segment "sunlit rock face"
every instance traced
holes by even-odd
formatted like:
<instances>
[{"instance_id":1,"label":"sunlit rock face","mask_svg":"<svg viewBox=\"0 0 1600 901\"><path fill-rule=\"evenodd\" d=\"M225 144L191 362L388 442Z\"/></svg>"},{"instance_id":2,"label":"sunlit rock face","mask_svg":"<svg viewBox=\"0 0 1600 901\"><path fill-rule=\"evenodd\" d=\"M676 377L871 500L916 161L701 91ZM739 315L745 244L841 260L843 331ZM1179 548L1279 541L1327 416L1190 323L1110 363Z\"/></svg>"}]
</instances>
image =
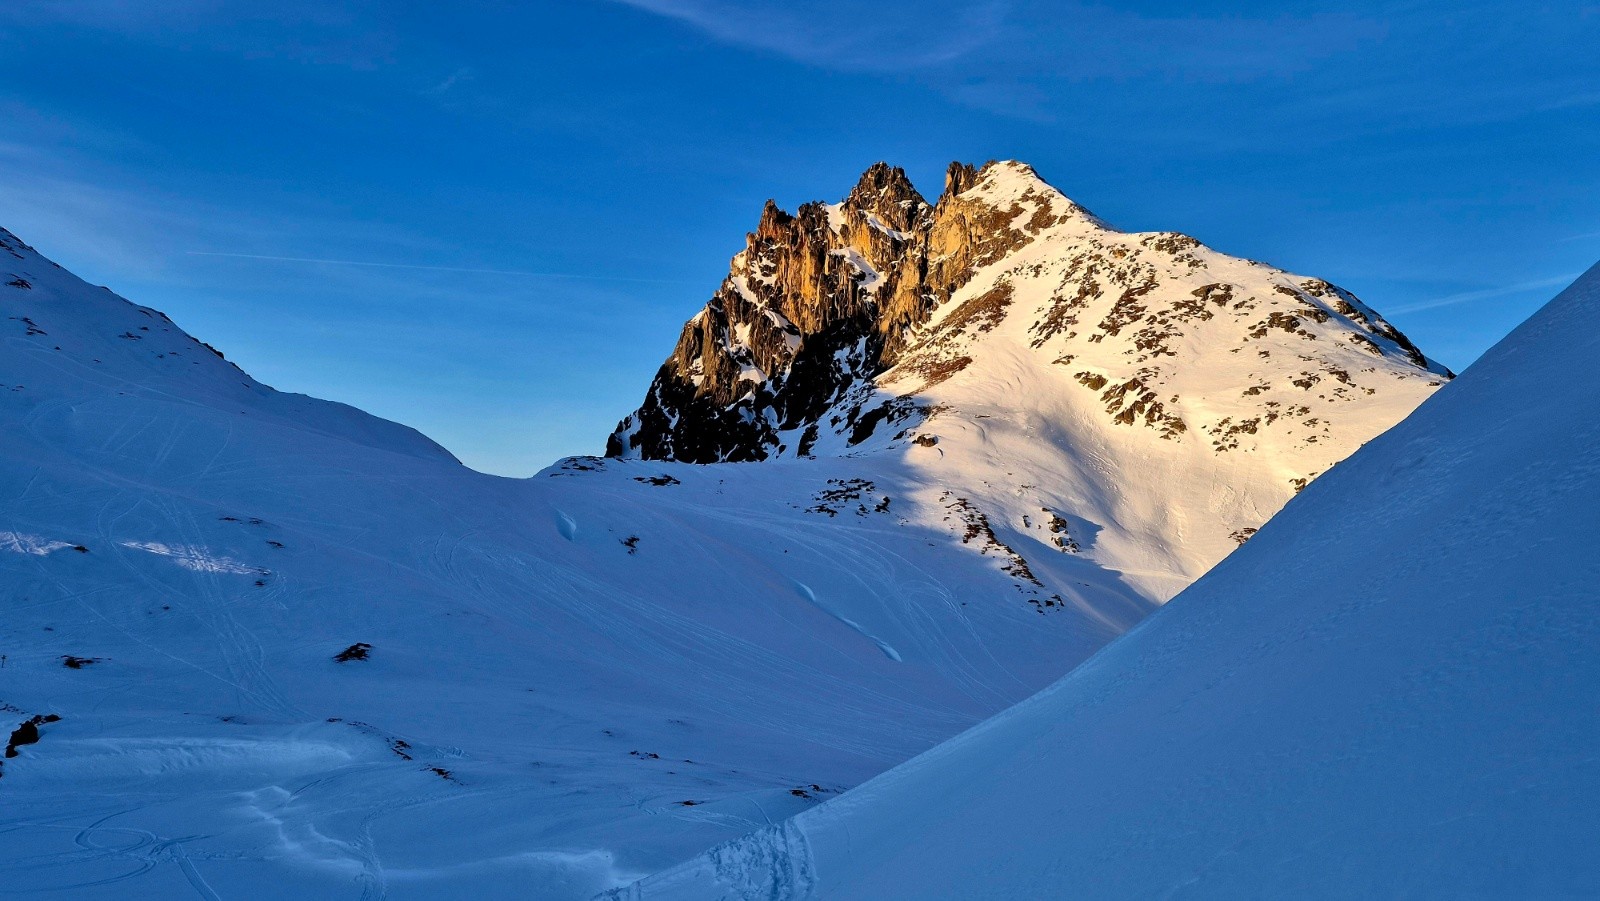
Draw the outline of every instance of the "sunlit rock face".
<instances>
[{"instance_id":1,"label":"sunlit rock face","mask_svg":"<svg viewBox=\"0 0 1600 901\"><path fill-rule=\"evenodd\" d=\"M992 162L980 168L953 162L939 200L930 206L898 168L874 163L840 204L807 203L791 215L769 201L720 288L703 310L688 322L638 410L624 419L608 441L607 455L704 463L813 455L822 446L853 448L874 437L903 441L937 409L935 386L984 366L980 361L1017 337L1038 366L1051 371L1049 390L1090 396L1111 425L1150 428L1166 440L1207 446L1217 453L1334 442L1345 408L1386 391L1431 388L1451 376L1353 295L1328 283L1216 253L1181 233L1120 233L1063 195L1021 162ZM1328 457L1298 477L1306 480L1339 457ZM1202 393L1176 391L1184 381L1206 384Z\"/></svg>"}]
</instances>

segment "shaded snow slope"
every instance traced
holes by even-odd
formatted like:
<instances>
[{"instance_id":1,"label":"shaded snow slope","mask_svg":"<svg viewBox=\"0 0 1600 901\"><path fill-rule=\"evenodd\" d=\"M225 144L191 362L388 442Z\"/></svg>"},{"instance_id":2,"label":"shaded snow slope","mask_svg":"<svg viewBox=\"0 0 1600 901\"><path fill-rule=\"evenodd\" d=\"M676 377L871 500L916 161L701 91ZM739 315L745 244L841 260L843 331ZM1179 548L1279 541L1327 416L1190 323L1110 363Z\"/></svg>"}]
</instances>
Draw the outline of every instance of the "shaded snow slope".
<instances>
[{"instance_id":1,"label":"shaded snow slope","mask_svg":"<svg viewBox=\"0 0 1600 901\"><path fill-rule=\"evenodd\" d=\"M1600 272L1597 266L1401 424L1319 479L1245 546L1161 610L1041 694L827 804L618 893L629 898L1416 897L1571 897L1600 895L1600 721L1593 695L1600 682L1599 420Z\"/></svg>"},{"instance_id":2,"label":"shaded snow slope","mask_svg":"<svg viewBox=\"0 0 1600 901\"><path fill-rule=\"evenodd\" d=\"M570 459L527 481L472 473L414 431L338 406L261 387L159 315L75 280L6 233L0 259L0 717L13 756L0 757L0 887L75 897L406 897L477 896L587 897L819 803L1035 692L1148 613L1154 603L1102 568L1038 540L1026 592L986 523L957 509L917 501L932 488L891 461L824 460L723 467Z\"/></svg>"},{"instance_id":3,"label":"shaded snow slope","mask_svg":"<svg viewBox=\"0 0 1600 901\"><path fill-rule=\"evenodd\" d=\"M446 450L414 430L341 404L277 391L259 383L224 359L221 353L189 336L159 311L133 304L102 287L91 286L41 255L6 230L0 228L0 341L4 341L4 390L13 392L11 408L33 407L47 397L51 404L70 404L79 420L86 423L95 416L85 406L120 404L123 397L182 416L192 406L249 417L284 428L303 431L410 456L455 460ZM63 428L73 428L72 417L63 417Z\"/></svg>"}]
</instances>

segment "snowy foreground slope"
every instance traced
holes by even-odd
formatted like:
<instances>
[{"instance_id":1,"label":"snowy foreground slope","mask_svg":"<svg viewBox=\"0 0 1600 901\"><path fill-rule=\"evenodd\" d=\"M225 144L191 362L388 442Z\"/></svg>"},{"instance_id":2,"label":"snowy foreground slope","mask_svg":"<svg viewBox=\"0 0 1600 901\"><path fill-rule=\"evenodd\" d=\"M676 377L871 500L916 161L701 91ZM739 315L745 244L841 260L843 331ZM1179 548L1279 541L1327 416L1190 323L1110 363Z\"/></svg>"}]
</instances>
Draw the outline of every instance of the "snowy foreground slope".
<instances>
[{"instance_id":1,"label":"snowy foreground slope","mask_svg":"<svg viewBox=\"0 0 1600 901\"><path fill-rule=\"evenodd\" d=\"M896 510L904 481L887 472L869 495L846 501L844 462L718 467L572 460L531 481L474 474L417 433L346 408L261 387L159 315L76 279L0 231L0 665L0 737L35 738L0 760L0 888L81 897L430 897L504 895L583 897L671 864L852 786L1037 690L1144 615L1153 603L1094 566L1053 550L1038 578L1090 591L1090 601L1047 617L1027 603L997 560L965 545L950 525L913 525Z\"/></svg>"},{"instance_id":2,"label":"snowy foreground slope","mask_svg":"<svg viewBox=\"0 0 1600 901\"><path fill-rule=\"evenodd\" d=\"M829 803L617 893L622 898L1459 897L1592 897L1600 893L1600 706L1600 517L1600 375L1600 267L1596 267L1405 421L1317 481L1246 545L1170 603L1053 686L989 721Z\"/></svg>"},{"instance_id":3,"label":"snowy foreground slope","mask_svg":"<svg viewBox=\"0 0 1600 901\"><path fill-rule=\"evenodd\" d=\"M527 481L474 474L418 433L348 408L263 387L158 314L83 283L0 230L0 734L14 755L0 758L0 890L71 897L589 897L806 810L1042 689L1148 613L1274 511L1293 488L1402 416L1442 377L1392 344L1361 350L1338 315L1262 340L1291 340L1322 367L1347 350L1375 369L1348 373L1374 392L1278 385L1328 409L1329 440L1281 455L1171 440L1154 427L1114 423L1102 404L1050 398L1089 387L1039 378L1032 358L950 380L944 421L916 414L935 441L819 439L816 458L706 467L671 461L571 459ZM1188 380L1244 340L1232 330L1216 355L1184 339ZM994 361L1028 346L1002 327L973 359ZM1196 460L1182 491L1152 460ZM1303 298L1266 290L1265 303L1304 306ZM1234 477L1261 493L1228 491ZM1077 457L1063 435L1085 436Z\"/></svg>"}]
</instances>

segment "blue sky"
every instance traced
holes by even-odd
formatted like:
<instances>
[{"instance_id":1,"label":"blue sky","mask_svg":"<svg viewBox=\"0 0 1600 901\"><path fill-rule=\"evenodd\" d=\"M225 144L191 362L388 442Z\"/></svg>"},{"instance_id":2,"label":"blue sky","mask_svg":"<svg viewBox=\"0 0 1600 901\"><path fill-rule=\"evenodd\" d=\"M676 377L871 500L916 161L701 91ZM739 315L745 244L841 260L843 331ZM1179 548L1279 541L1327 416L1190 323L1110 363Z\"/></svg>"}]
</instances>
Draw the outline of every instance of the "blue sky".
<instances>
[{"instance_id":1,"label":"blue sky","mask_svg":"<svg viewBox=\"0 0 1600 901\"><path fill-rule=\"evenodd\" d=\"M420 428L480 470L526 476L564 454L599 452L612 425L636 405L682 324L711 294L768 196L790 208L807 199L838 200L875 159L903 165L926 194L936 194L950 159L1021 158L1072 197L1121 228L1183 230L1224 251L1326 278L1358 292L1443 362L1461 369L1600 254L1600 3L1159 3L630 0L391 2L171 0L13 0L0 6L0 222L81 276L166 312L270 385L348 402Z\"/></svg>"}]
</instances>

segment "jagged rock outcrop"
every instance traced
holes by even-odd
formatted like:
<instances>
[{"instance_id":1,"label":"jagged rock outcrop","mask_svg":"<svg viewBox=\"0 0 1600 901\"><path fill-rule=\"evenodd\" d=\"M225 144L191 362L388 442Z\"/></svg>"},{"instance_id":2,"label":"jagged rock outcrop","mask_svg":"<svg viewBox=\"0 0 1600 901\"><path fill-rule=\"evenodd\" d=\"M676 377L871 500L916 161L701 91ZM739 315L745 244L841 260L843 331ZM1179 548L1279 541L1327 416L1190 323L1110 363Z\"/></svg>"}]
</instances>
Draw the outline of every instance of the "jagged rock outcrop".
<instances>
[{"instance_id":1,"label":"jagged rock outcrop","mask_svg":"<svg viewBox=\"0 0 1600 901\"><path fill-rule=\"evenodd\" d=\"M980 168L953 162L938 202L929 205L899 169L877 162L840 204L807 203L790 215L769 202L717 294L685 327L638 411L625 418L607 442L607 455L703 463L813 454L822 438L848 449L874 436L887 421L890 434L902 438L936 406L917 397L972 365L974 346L1013 317L1026 318L1028 346L1095 394L1114 425L1147 425L1168 440L1206 442L1219 453L1243 448L1265 430L1297 426L1297 441L1315 442L1327 418L1321 404L1376 391L1377 370L1436 383L1450 374L1424 357L1405 337L1343 289L1215 253L1188 236L1172 233L1129 235L1112 229L1017 162L992 162ZM1172 392L1180 370L1199 366L1228 371L1239 402L1219 406L1209 394L1188 399ZM1327 353L1331 341L1381 360L1358 379L1345 355ZM1216 365L1215 355L1224 353L1255 361L1253 366Z\"/></svg>"},{"instance_id":2,"label":"jagged rock outcrop","mask_svg":"<svg viewBox=\"0 0 1600 901\"><path fill-rule=\"evenodd\" d=\"M903 343L905 331L926 316L925 241L933 211L900 170L880 163L869 169L842 204L805 203L792 216L768 201L744 251L734 258L730 274L703 311L685 325L671 358L661 368L641 409L622 424L608 445L607 454L703 462L764 459L782 442L778 433L813 424L851 388L883 370L887 349Z\"/></svg>"},{"instance_id":3,"label":"jagged rock outcrop","mask_svg":"<svg viewBox=\"0 0 1600 901\"><path fill-rule=\"evenodd\" d=\"M953 162L938 206L929 206L900 169L880 162L869 168L841 204L807 203L791 216L768 201L744 251L734 258L730 274L706 308L685 326L673 354L659 372L644 406L621 425L608 446L608 455L702 462L756 460L788 448L778 433L801 429L794 451L807 454L822 416L849 393L888 368L914 339L916 327L971 276L976 267L999 258L1017 239L998 210L958 198L978 177L974 167Z\"/></svg>"}]
</instances>

